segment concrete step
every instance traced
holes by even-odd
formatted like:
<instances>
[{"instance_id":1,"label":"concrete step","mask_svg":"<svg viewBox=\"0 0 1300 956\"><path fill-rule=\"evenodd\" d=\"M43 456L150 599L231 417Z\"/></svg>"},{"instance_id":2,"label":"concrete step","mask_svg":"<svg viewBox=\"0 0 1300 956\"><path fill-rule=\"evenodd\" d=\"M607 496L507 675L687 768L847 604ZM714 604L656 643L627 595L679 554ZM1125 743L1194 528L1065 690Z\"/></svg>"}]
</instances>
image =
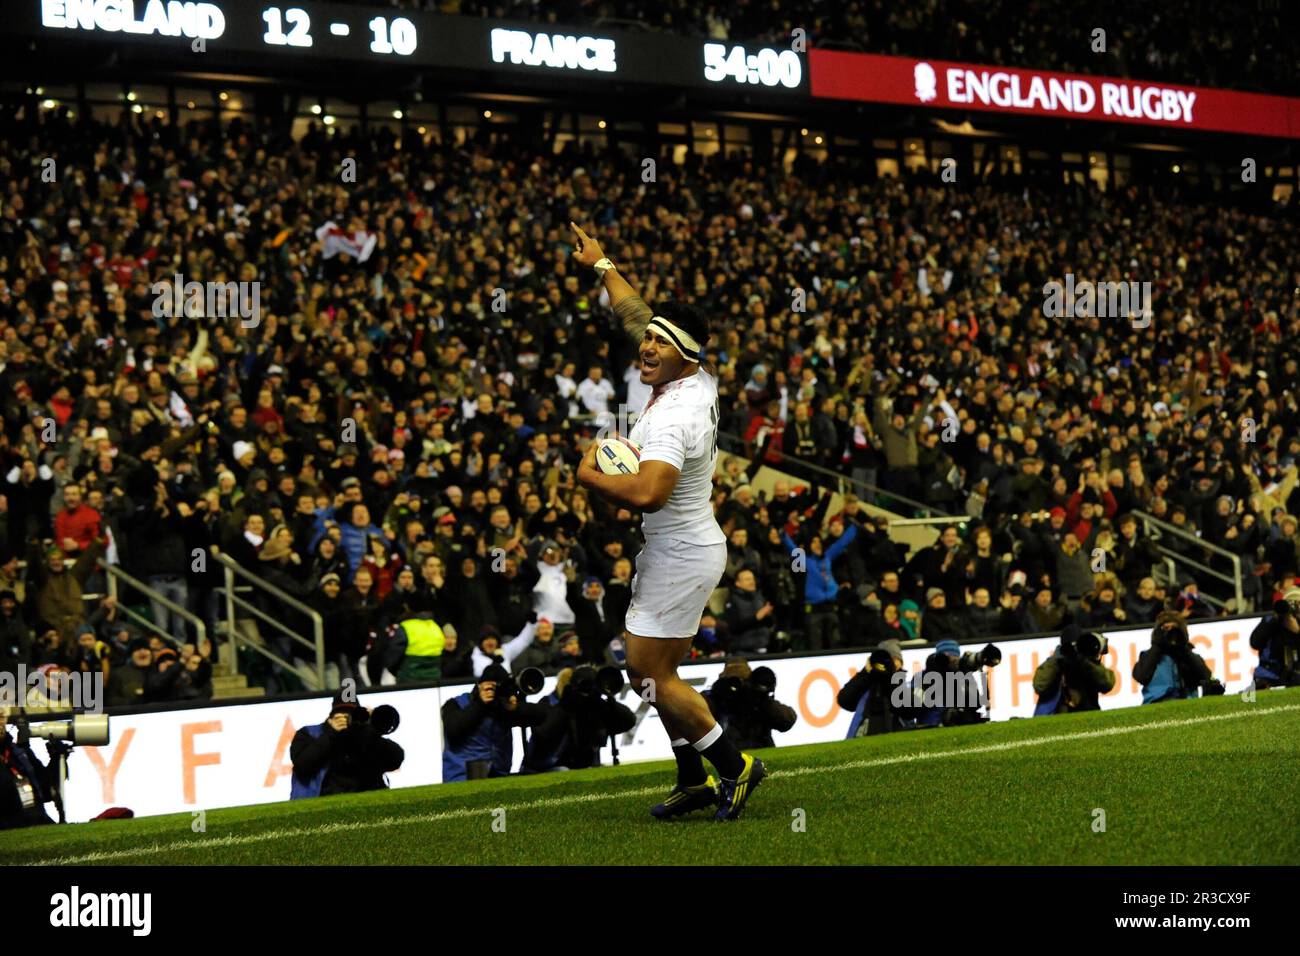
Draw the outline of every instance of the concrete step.
<instances>
[{"instance_id":1,"label":"concrete step","mask_svg":"<svg viewBox=\"0 0 1300 956\"><path fill-rule=\"evenodd\" d=\"M261 687L252 687L238 686L222 687L214 685L212 699L239 699L264 697L266 693L265 689Z\"/></svg>"}]
</instances>

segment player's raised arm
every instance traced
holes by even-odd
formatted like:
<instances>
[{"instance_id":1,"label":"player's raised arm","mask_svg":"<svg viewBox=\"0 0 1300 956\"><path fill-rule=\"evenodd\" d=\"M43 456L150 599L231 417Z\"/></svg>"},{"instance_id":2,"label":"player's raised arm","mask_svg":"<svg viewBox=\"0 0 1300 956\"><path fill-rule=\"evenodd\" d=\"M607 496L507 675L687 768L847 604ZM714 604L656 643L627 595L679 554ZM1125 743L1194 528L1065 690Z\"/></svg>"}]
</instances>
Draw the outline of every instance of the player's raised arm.
<instances>
[{"instance_id":1,"label":"player's raised arm","mask_svg":"<svg viewBox=\"0 0 1300 956\"><path fill-rule=\"evenodd\" d=\"M599 244L572 221L570 225L575 235L574 259L580 264L595 270L602 280L609 295L611 306L621 321L626 332L635 341L640 342L653 312L631 285L619 274L615 265L605 254Z\"/></svg>"}]
</instances>

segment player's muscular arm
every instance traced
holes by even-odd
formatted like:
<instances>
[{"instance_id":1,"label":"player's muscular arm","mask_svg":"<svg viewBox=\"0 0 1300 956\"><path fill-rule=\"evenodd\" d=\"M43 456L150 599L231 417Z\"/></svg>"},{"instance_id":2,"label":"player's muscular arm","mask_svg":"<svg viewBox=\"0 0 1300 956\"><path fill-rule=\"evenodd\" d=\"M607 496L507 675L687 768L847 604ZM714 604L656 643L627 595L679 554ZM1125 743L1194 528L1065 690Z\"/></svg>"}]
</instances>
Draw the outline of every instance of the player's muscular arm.
<instances>
[{"instance_id":1,"label":"player's muscular arm","mask_svg":"<svg viewBox=\"0 0 1300 956\"><path fill-rule=\"evenodd\" d=\"M583 486L595 491L611 502L637 511L648 512L658 511L666 504L674 489L680 475L679 469L666 462L657 460L642 461L638 474L632 475L606 475L596 466L595 453L597 445L593 441L578 468L577 479Z\"/></svg>"},{"instance_id":2,"label":"player's muscular arm","mask_svg":"<svg viewBox=\"0 0 1300 956\"><path fill-rule=\"evenodd\" d=\"M615 268L604 272L603 282L610 299L611 306L629 336L640 343L653 312L626 279ZM601 246L576 224L571 222L576 244L573 257L579 264L592 268L606 255Z\"/></svg>"}]
</instances>

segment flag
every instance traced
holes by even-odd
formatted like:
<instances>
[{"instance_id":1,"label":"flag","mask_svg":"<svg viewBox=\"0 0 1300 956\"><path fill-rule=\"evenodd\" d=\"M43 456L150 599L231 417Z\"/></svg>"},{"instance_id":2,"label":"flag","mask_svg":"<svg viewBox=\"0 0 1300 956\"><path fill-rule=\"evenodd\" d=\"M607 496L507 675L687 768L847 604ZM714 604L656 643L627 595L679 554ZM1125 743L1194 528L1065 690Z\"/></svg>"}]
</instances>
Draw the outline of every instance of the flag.
<instances>
[{"instance_id":1,"label":"flag","mask_svg":"<svg viewBox=\"0 0 1300 956\"><path fill-rule=\"evenodd\" d=\"M350 234L330 220L316 230L316 235L323 245L323 258L328 259L342 253L349 255L361 263L366 262L374 250L378 236L359 229Z\"/></svg>"}]
</instances>

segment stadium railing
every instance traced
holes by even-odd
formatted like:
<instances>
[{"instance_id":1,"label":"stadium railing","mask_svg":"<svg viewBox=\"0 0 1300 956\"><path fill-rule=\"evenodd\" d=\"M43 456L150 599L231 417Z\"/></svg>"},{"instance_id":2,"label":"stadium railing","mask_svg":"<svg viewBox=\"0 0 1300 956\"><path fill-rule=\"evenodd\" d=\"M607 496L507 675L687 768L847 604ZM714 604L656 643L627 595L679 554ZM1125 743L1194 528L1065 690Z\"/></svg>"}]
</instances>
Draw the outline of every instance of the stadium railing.
<instances>
[{"instance_id":1,"label":"stadium railing","mask_svg":"<svg viewBox=\"0 0 1300 956\"><path fill-rule=\"evenodd\" d=\"M1143 534L1152 540L1157 550L1164 560L1168 584L1175 584L1179 564L1195 569L1199 576L1208 577L1230 585L1234 589L1235 599L1234 611L1239 614L1247 611L1244 600L1243 574L1240 556L1187 531L1141 511L1135 511L1134 515L1143 523ZM1231 575L1194 559L1161 543L1161 538L1166 535L1184 541L1190 546L1194 546L1228 561L1233 569ZM1207 592L1202 592L1201 596L1208 602L1220 608L1226 608L1228 603Z\"/></svg>"},{"instance_id":2,"label":"stadium railing","mask_svg":"<svg viewBox=\"0 0 1300 956\"><path fill-rule=\"evenodd\" d=\"M224 587L215 589L225 602L225 623L223 631L227 636L235 653L230 655L236 674L239 666L238 650L241 645L256 652L287 671L306 677L301 668L290 661L285 660L258 641L242 633L237 608L245 611L278 630L295 643L313 652L315 677L319 689L326 688L326 664L323 633L323 620L317 611L286 592L249 571L224 554L214 555L223 567ZM303 615L311 622L314 640L310 642L281 620L271 615L243 595L261 591L287 607Z\"/></svg>"},{"instance_id":3,"label":"stadium railing","mask_svg":"<svg viewBox=\"0 0 1300 956\"><path fill-rule=\"evenodd\" d=\"M150 617L140 613L128 603L119 600L119 582L151 601L159 604L188 623L195 629L196 646L201 647L207 636L205 624L198 616L115 565L103 564L103 569L106 575L106 593L115 600L118 610L137 626L158 634L168 641L172 641L172 635Z\"/></svg>"},{"instance_id":4,"label":"stadium railing","mask_svg":"<svg viewBox=\"0 0 1300 956\"><path fill-rule=\"evenodd\" d=\"M877 501L881 508L888 508L891 502L898 503L923 514L916 516L921 517L957 521L961 516L950 515L916 500L860 480L793 455L781 452L782 463L791 463L799 469L822 477L839 491L852 490L863 501ZM752 459L755 450L750 443L734 433L718 431L719 445L726 451ZM760 462L760 467L766 463Z\"/></svg>"}]
</instances>

